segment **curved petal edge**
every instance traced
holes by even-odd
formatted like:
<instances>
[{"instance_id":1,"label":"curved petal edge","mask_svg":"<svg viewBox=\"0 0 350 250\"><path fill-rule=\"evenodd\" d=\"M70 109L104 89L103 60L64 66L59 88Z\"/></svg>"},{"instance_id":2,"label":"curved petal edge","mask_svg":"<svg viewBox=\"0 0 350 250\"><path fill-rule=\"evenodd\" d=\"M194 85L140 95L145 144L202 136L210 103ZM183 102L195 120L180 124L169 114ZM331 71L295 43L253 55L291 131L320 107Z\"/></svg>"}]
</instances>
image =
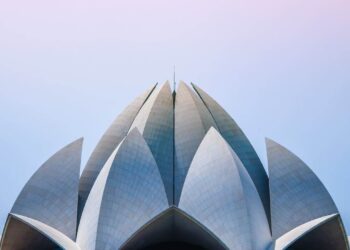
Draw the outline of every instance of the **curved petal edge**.
<instances>
[{"instance_id":1,"label":"curved petal edge","mask_svg":"<svg viewBox=\"0 0 350 250\"><path fill-rule=\"evenodd\" d=\"M77 222L78 190L83 138L81 138L68 145L56 153L43 164L33 175L26 184L12 207L11 213L28 217L42 222L60 231L75 241Z\"/></svg>"},{"instance_id":2,"label":"curved petal edge","mask_svg":"<svg viewBox=\"0 0 350 250\"><path fill-rule=\"evenodd\" d=\"M296 227L314 219L331 214L339 213L331 197L326 189L319 179L305 163L295 155L279 144L269 139L266 139L269 173L269 177L271 204L271 217L273 238L277 238Z\"/></svg>"}]
</instances>

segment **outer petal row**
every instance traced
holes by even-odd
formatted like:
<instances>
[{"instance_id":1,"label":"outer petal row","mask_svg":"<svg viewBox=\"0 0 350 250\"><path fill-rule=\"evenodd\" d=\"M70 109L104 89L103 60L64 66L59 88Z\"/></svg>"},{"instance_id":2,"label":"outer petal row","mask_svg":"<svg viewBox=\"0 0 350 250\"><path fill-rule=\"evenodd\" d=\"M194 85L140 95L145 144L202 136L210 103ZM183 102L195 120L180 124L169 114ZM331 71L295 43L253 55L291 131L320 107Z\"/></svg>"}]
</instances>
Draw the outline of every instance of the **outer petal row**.
<instances>
[{"instance_id":1,"label":"outer petal row","mask_svg":"<svg viewBox=\"0 0 350 250\"><path fill-rule=\"evenodd\" d=\"M167 199L162 180L157 165L147 144L137 129L135 128L128 135L116 151L115 157L112 156L101 172L93 188L83 213L78 233L77 241L83 250L92 249L113 249L118 248L139 228L148 221L168 207ZM97 199L95 199L97 195L101 196Z\"/></svg>"},{"instance_id":2,"label":"outer petal row","mask_svg":"<svg viewBox=\"0 0 350 250\"><path fill-rule=\"evenodd\" d=\"M175 104L175 159L175 205L177 205L179 200L182 188L189 168L192 160L200 144L208 130L212 127L217 127L212 117L199 98L184 82L180 82L176 95Z\"/></svg>"},{"instance_id":3,"label":"outer petal row","mask_svg":"<svg viewBox=\"0 0 350 250\"><path fill-rule=\"evenodd\" d=\"M229 144L240 159L247 170L251 178L254 183L264 206L265 211L269 220L270 214L270 203L268 181L268 177L264 168L258 156L253 147L246 136L237 124L227 112L211 97L204 91L197 86L192 84L194 88L203 101L213 117L218 128L218 130L222 136Z\"/></svg>"},{"instance_id":4,"label":"outer petal row","mask_svg":"<svg viewBox=\"0 0 350 250\"><path fill-rule=\"evenodd\" d=\"M186 179L180 200L179 207L199 221L216 235L227 245L229 249L264 249L268 246L271 236L270 237L269 225L260 198L254 185L239 159L226 142L213 127L207 134L200 145L196 154L193 160Z\"/></svg>"},{"instance_id":5,"label":"outer petal row","mask_svg":"<svg viewBox=\"0 0 350 250\"><path fill-rule=\"evenodd\" d=\"M270 186L272 229L273 237L277 238L298 226L314 219L336 213L339 213L329 193L321 182L308 166L292 153L282 146L271 140L266 139L270 179L269 177Z\"/></svg>"},{"instance_id":6,"label":"outer petal row","mask_svg":"<svg viewBox=\"0 0 350 250\"><path fill-rule=\"evenodd\" d=\"M128 106L125 109L115 120L102 137L91 155L83 171L80 179L79 188L79 218L85 205L86 200L95 181L102 168L111 154L127 134L136 116L143 105L149 96L156 86L154 86L143 94L137 98Z\"/></svg>"},{"instance_id":7,"label":"outer petal row","mask_svg":"<svg viewBox=\"0 0 350 250\"><path fill-rule=\"evenodd\" d=\"M0 247L0 249L5 250L10 250L33 249L39 250L42 249L57 249L76 250L80 250L79 246L72 240L62 233L55 229L37 220L23 216L15 214L10 214L7 221L6 226L6 230L3 241Z\"/></svg>"},{"instance_id":8,"label":"outer petal row","mask_svg":"<svg viewBox=\"0 0 350 250\"><path fill-rule=\"evenodd\" d=\"M270 250L300 249L315 249L326 250L330 249L335 250L344 250L348 249L348 245L347 240L339 214L333 214L321 217L317 219L312 220L301 225L293 229L282 236L275 241Z\"/></svg>"},{"instance_id":9,"label":"outer petal row","mask_svg":"<svg viewBox=\"0 0 350 250\"><path fill-rule=\"evenodd\" d=\"M79 139L60 150L44 163L33 175L23 188L12 208L11 213L28 217L42 222L60 231L75 241L77 222L78 189L82 146L82 139Z\"/></svg>"},{"instance_id":10,"label":"outer petal row","mask_svg":"<svg viewBox=\"0 0 350 250\"><path fill-rule=\"evenodd\" d=\"M141 109L130 129L131 130L137 127L147 143L157 163L160 173L162 177L170 205L173 203L173 151L174 141L173 137L174 133L173 110L173 98L170 86L167 81L162 87L155 89Z\"/></svg>"}]
</instances>

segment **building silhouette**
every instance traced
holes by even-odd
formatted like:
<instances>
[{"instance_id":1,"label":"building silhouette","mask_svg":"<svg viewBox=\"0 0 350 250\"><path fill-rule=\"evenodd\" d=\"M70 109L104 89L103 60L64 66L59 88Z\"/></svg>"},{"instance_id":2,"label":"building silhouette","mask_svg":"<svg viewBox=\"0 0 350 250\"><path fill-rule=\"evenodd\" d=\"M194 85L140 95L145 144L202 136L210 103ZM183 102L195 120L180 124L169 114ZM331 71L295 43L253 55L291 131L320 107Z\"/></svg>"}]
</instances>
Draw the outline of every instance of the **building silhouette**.
<instances>
[{"instance_id":1,"label":"building silhouette","mask_svg":"<svg viewBox=\"0 0 350 250\"><path fill-rule=\"evenodd\" d=\"M198 86L192 84L192 88L181 81L175 93L167 81L162 87L156 85L136 99L118 116L99 141L80 176L81 153L83 140L78 139L57 152L38 169L23 188L8 216L1 243L1 250L49 249L88 250L125 249L240 249L244 250L319 249L338 250L349 249L348 241L340 215L330 195L317 177L305 163L287 149L270 139L266 139L269 175L268 176L257 154L248 139L237 124L221 106Z\"/></svg>"}]
</instances>

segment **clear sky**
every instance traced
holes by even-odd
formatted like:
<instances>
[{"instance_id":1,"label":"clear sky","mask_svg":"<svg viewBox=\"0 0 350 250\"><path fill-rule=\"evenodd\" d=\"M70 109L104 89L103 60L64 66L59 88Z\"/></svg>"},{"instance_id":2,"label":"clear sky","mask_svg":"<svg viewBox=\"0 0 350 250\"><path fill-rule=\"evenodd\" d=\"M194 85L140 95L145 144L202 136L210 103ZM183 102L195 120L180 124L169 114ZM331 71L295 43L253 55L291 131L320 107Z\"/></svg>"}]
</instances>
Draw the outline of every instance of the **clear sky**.
<instances>
[{"instance_id":1,"label":"clear sky","mask_svg":"<svg viewBox=\"0 0 350 250\"><path fill-rule=\"evenodd\" d=\"M350 101L350 0L215 0L179 0L175 1L153 0L149 1L69 0L52 1L42 0L0 1L0 230L4 224L7 214L24 184L39 166L56 151L73 140L84 135L83 165L100 137L115 117L132 99L156 82L160 83L172 78L175 63L177 79L196 83L219 101L241 126L253 144L266 167L265 137L270 137L288 148L304 160L320 178L333 197L350 232Z\"/></svg>"}]
</instances>

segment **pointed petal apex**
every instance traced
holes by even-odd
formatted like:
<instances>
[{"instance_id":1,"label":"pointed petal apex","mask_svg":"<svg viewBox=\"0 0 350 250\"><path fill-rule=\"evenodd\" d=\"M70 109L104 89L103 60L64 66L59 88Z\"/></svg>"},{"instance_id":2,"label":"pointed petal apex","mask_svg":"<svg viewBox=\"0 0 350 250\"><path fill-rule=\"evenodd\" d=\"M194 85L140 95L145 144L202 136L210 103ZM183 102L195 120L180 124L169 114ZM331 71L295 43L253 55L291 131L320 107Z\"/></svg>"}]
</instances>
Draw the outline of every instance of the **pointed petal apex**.
<instances>
[{"instance_id":1,"label":"pointed petal apex","mask_svg":"<svg viewBox=\"0 0 350 250\"><path fill-rule=\"evenodd\" d=\"M82 148L82 139L78 139L64 147L45 162L33 175L23 188L14 205L11 211L13 213L29 217L42 222L62 232L72 239L75 239L77 219L78 189Z\"/></svg>"},{"instance_id":2,"label":"pointed petal apex","mask_svg":"<svg viewBox=\"0 0 350 250\"><path fill-rule=\"evenodd\" d=\"M95 196L88 199L84 210L79 229L77 241L84 249L101 249L118 248L141 226L168 207L168 202L161 176L154 158L145 140L137 128L134 128L121 143L117 149L115 157L112 158L113 162L103 168L90 194ZM95 187L99 189L95 193Z\"/></svg>"},{"instance_id":3,"label":"pointed petal apex","mask_svg":"<svg viewBox=\"0 0 350 250\"><path fill-rule=\"evenodd\" d=\"M174 120L175 128L174 127L175 140L175 204L178 203L182 187L189 167L198 147L208 130L212 127L217 127L211 115L199 98L184 82L180 82L176 96L175 103L175 122Z\"/></svg>"},{"instance_id":4,"label":"pointed petal apex","mask_svg":"<svg viewBox=\"0 0 350 250\"><path fill-rule=\"evenodd\" d=\"M251 179L241 163L229 145L217 130L212 126L206 134L199 147L193 159L185 181L180 200L179 207L202 223L222 240L231 249L262 249L269 244L270 238L269 225L259 196ZM198 204L207 204L204 206L198 206ZM253 230L256 226L260 230ZM237 227L238 223L241 227Z\"/></svg>"},{"instance_id":5,"label":"pointed petal apex","mask_svg":"<svg viewBox=\"0 0 350 250\"><path fill-rule=\"evenodd\" d=\"M275 141L267 137L265 139L265 143L267 148L280 147L284 148L284 147Z\"/></svg>"},{"instance_id":6,"label":"pointed petal apex","mask_svg":"<svg viewBox=\"0 0 350 250\"><path fill-rule=\"evenodd\" d=\"M148 145L156 161L166 188L169 204L173 204L173 152L174 116L173 117L174 107L173 98L170 86L168 82L167 82L152 93L148 100L142 108L136 118L131 128L138 127L141 133Z\"/></svg>"},{"instance_id":7,"label":"pointed petal apex","mask_svg":"<svg viewBox=\"0 0 350 250\"><path fill-rule=\"evenodd\" d=\"M157 86L157 83L137 98L129 105L125 108L123 112L115 119L111 125L104 134L98 143L90 157L81 175L79 186L79 219L80 217L87 198L94 183L99 173L111 154L127 134L135 118L142 107Z\"/></svg>"},{"instance_id":8,"label":"pointed petal apex","mask_svg":"<svg viewBox=\"0 0 350 250\"><path fill-rule=\"evenodd\" d=\"M201 99L212 116L217 126L218 130L228 143L238 156L244 165L253 181L259 193L261 199L264 205L265 211L267 216L270 217L270 204L268 184L268 177L264 168L258 156L253 147L246 136L241 129L228 113L210 96L203 90L194 84L192 82L192 86Z\"/></svg>"},{"instance_id":9,"label":"pointed petal apex","mask_svg":"<svg viewBox=\"0 0 350 250\"><path fill-rule=\"evenodd\" d=\"M271 210L272 232L275 238L279 237L294 228L311 220L334 213L339 213L330 195L322 183L310 168L299 158L287 149L276 142L269 139L266 141L267 147L267 154L270 178L269 179L271 203Z\"/></svg>"}]
</instances>

